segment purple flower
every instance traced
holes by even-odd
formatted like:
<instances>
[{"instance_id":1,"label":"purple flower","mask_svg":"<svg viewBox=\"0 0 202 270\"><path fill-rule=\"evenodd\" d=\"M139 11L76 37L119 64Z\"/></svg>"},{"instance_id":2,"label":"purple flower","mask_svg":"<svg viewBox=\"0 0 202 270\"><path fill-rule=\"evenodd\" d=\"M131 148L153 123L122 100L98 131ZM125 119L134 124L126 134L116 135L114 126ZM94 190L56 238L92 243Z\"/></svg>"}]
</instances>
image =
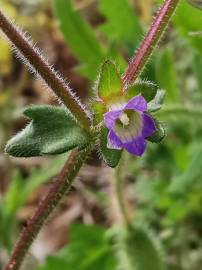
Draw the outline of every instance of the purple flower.
<instances>
[{"instance_id":1,"label":"purple flower","mask_svg":"<svg viewBox=\"0 0 202 270\"><path fill-rule=\"evenodd\" d=\"M130 153L137 156L141 156L145 151L147 143L145 139L153 134L156 130L155 122L151 116L146 113L147 109L147 103L145 99L140 95L132 98L125 104L120 104L116 106L112 106L110 111L104 114L104 122L106 126L109 130L108 137L108 148L113 149L126 149Z\"/></svg>"}]
</instances>

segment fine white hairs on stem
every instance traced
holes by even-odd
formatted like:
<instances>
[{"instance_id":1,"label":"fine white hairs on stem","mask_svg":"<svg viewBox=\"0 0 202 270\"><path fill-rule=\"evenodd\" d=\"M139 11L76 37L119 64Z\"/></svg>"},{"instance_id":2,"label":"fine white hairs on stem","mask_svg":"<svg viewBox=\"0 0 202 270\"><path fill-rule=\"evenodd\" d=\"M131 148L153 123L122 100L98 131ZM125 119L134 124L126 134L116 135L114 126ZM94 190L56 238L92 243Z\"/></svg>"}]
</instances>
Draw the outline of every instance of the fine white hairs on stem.
<instances>
[{"instance_id":1,"label":"fine white hairs on stem","mask_svg":"<svg viewBox=\"0 0 202 270\"><path fill-rule=\"evenodd\" d=\"M46 86L46 88L51 89L55 96L61 101L67 105L67 109L69 104L63 100L63 97L68 96L67 100L72 103L71 109L72 107L71 113L75 114L76 120L81 120L82 123L81 118L85 119L89 119L89 124L91 121L91 115L89 110L81 103L80 99L76 95L71 89L66 81L59 72L55 70L54 66L49 63L49 62L44 56L42 52L32 40L32 39L25 30L24 32L20 27L16 25L14 21L7 18L0 10L2 18L10 27L17 39L17 35L24 43L25 44L21 46L25 46L30 49L26 56L25 49L22 51L20 45L16 45L9 31L5 31L2 29L7 37L7 39L12 46L13 51L17 58L25 64L28 68L30 72ZM46 68L44 75L41 68L39 63L42 63ZM57 90L57 86L55 87L53 86L57 84L54 82L58 82L57 83L62 90ZM35 61L34 56L32 57L31 50L38 60ZM76 110L80 111L80 113L77 113ZM81 116L82 111L84 116ZM36 64L38 65L34 64L34 60ZM62 91L61 93L57 91ZM17 43L20 44L20 42Z\"/></svg>"}]
</instances>

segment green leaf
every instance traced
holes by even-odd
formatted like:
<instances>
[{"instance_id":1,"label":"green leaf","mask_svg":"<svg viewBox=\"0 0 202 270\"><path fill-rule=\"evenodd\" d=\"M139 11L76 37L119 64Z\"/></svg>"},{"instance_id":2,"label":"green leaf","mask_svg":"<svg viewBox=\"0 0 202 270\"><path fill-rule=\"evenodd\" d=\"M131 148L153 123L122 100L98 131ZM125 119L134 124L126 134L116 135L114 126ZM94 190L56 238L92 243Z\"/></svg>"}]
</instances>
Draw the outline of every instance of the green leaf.
<instances>
[{"instance_id":1,"label":"green leaf","mask_svg":"<svg viewBox=\"0 0 202 270\"><path fill-rule=\"evenodd\" d=\"M70 234L69 244L60 251L56 256L52 256L48 258L45 265L36 269L39 270L54 270L58 269L63 270L73 270L71 269L80 270L115 270L117 266L116 260L113 251L112 247L108 241L106 241L106 231L102 227L95 225L90 226L79 224L75 224L70 227L69 236Z\"/></svg>"},{"instance_id":2,"label":"green leaf","mask_svg":"<svg viewBox=\"0 0 202 270\"><path fill-rule=\"evenodd\" d=\"M166 94L168 102L178 101L179 99L179 94L177 90L177 87L176 72L173 57L171 51L168 49L164 49L164 50L158 53L156 57L156 79L158 84L160 88L166 90Z\"/></svg>"},{"instance_id":3,"label":"green leaf","mask_svg":"<svg viewBox=\"0 0 202 270\"><path fill-rule=\"evenodd\" d=\"M123 268L125 270L162 270L166 268L162 259L161 251L155 240L151 237L151 233L149 233L146 229L142 228L130 227L126 233L124 238L123 241L123 248L124 248L123 252L124 252L120 263L124 263Z\"/></svg>"},{"instance_id":4,"label":"green leaf","mask_svg":"<svg viewBox=\"0 0 202 270\"><path fill-rule=\"evenodd\" d=\"M92 110L94 113L94 120L96 124L100 124L98 123L102 122L104 113L105 113L105 105L103 103L96 100L92 100L91 106Z\"/></svg>"},{"instance_id":5,"label":"green leaf","mask_svg":"<svg viewBox=\"0 0 202 270\"><path fill-rule=\"evenodd\" d=\"M155 143L159 143L164 139L165 135L166 135L164 126L160 123L156 121L155 120L156 124L156 127L157 129L155 133L151 136L146 139L149 141Z\"/></svg>"},{"instance_id":6,"label":"green leaf","mask_svg":"<svg viewBox=\"0 0 202 270\"><path fill-rule=\"evenodd\" d=\"M151 112L155 112L161 109L165 98L165 91L163 90L157 90L156 96L155 97L152 101L148 103L148 111Z\"/></svg>"},{"instance_id":7,"label":"green leaf","mask_svg":"<svg viewBox=\"0 0 202 270\"><path fill-rule=\"evenodd\" d=\"M107 165L113 168L115 168L118 164L120 160L122 152L122 150L110 149L107 146L107 136L109 131L108 130L106 127L103 127L101 131L100 138L100 151L103 159Z\"/></svg>"},{"instance_id":8,"label":"green leaf","mask_svg":"<svg viewBox=\"0 0 202 270\"><path fill-rule=\"evenodd\" d=\"M53 4L55 13L58 20L60 29L68 46L78 59L82 65L80 67L80 72L84 75L91 79L95 79L97 75L97 71L101 62L105 56L103 49L99 43L92 29L88 23L81 17L80 13L73 9L72 4L70 0L53 0Z\"/></svg>"},{"instance_id":9,"label":"green leaf","mask_svg":"<svg viewBox=\"0 0 202 270\"><path fill-rule=\"evenodd\" d=\"M149 81L144 81L142 80L129 87L126 91L126 95L130 98L131 98L137 95L141 94L148 102L152 100L156 95L158 89L157 85Z\"/></svg>"},{"instance_id":10,"label":"green leaf","mask_svg":"<svg viewBox=\"0 0 202 270\"><path fill-rule=\"evenodd\" d=\"M25 129L18 133L18 134L8 141L5 150L10 155L18 157L28 157L39 156L47 154L60 154L68 151L76 147L80 149L84 148L89 142L89 136L75 121L70 114L65 108L61 107L57 107L45 105L40 105L38 106L33 106L29 107L24 110L24 115L32 119L32 121L27 125Z\"/></svg>"},{"instance_id":11,"label":"green leaf","mask_svg":"<svg viewBox=\"0 0 202 270\"><path fill-rule=\"evenodd\" d=\"M122 242L123 248L119 256L120 258L120 265L123 267L120 269L129 270L161 270L165 269L165 265L162 258L162 251L159 244L147 229L131 226L125 233L122 237Z\"/></svg>"},{"instance_id":12,"label":"green leaf","mask_svg":"<svg viewBox=\"0 0 202 270\"><path fill-rule=\"evenodd\" d=\"M143 32L141 26L139 22L138 18L130 5L128 0L99 0L98 5L99 9L106 19L106 22L100 26L101 31L105 33L109 39L109 40L116 41L123 43L128 46L128 48L132 47L130 50L132 54L142 38Z\"/></svg>"},{"instance_id":13,"label":"green leaf","mask_svg":"<svg viewBox=\"0 0 202 270\"><path fill-rule=\"evenodd\" d=\"M114 98L122 95L122 82L121 77L114 63L113 63L109 60L108 60L104 62L101 68L98 84L98 95L103 101L108 100L114 99Z\"/></svg>"}]
</instances>

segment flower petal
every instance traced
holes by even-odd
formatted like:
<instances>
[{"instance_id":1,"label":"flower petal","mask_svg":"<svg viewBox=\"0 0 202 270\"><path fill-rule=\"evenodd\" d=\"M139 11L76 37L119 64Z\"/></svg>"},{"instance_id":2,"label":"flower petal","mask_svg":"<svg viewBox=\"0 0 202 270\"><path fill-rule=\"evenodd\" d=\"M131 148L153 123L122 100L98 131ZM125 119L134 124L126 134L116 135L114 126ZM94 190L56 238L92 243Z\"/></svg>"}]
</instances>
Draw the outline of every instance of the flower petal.
<instances>
[{"instance_id":1,"label":"flower petal","mask_svg":"<svg viewBox=\"0 0 202 270\"><path fill-rule=\"evenodd\" d=\"M143 129L142 134L144 138L151 136L156 130L156 127L155 122L153 118L147 114L143 114L143 121L144 121L143 125Z\"/></svg>"},{"instance_id":2,"label":"flower petal","mask_svg":"<svg viewBox=\"0 0 202 270\"><path fill-rule=\"evenodd\" d=\"M108 148L113 149L122 149L123 147L123 145L121 141L114 131L112 130L110 130L108 134Z\"/></svg>"},{"instance_id":3,"label":"flower petal","mask_svg":"<svg viewBox=\"0 0 202 270\"><path fill-rule=\"evenodd\" d=\"M147 110L147 103L143 96L139 95L140 96L136 96L129 100L129 101L126 105L124 109L132 109L144 112L145 111Z\"/></svg>"},{"instance_id":4,"label":"flower petal","mask_svg":"<svg viewBox=\"0 0 202 270\"><path fill-rule=\"evenodd\" d=\"M128 143L126 143L124 144L124 148L130 153L137 156L143 156L141 155L145 152L147 144L147 143L143 137L139 137L137 138L132 141Z\"/></svg>"},{"instance_id":5,"label":"flower petal","mask_svg":"<svg viewBox=\"0 0 202 270\"><path fill-rule=\"evenodd\" d=\"M114 125L116 120L120 115L122 111L123 110L118 110L114 111L110 111L104 114L104 122L106 126L108 129L112 129Z\"/></svg>"}]
</instances>

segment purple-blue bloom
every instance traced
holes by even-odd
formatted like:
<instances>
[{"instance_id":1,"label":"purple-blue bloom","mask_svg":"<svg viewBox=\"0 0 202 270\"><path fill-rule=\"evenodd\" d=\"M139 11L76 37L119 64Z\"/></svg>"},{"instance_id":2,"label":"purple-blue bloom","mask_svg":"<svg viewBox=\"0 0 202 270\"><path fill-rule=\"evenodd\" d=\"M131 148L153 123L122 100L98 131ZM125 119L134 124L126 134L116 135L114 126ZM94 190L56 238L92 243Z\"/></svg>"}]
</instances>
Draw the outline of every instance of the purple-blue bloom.
<instances>
[{"instance_id":1,"label":"purple-blue bloom","mask_svg":"<svg viewBox=\"0 0 202 270\"><path fill-rule=\"evenodd\" d=\"M106 126L109 130L108 137L108 148L113 149L126 149L130 153L137 156L141 156L145 152L147 143L145 139L150 136L156 131L156 127L154 119L146 113L147 109L147 103L143 96L139 95L134 97L124 104L115 105L111 107L110 111L104 114L104 122Z\"/></svg>"}]
</instances>

